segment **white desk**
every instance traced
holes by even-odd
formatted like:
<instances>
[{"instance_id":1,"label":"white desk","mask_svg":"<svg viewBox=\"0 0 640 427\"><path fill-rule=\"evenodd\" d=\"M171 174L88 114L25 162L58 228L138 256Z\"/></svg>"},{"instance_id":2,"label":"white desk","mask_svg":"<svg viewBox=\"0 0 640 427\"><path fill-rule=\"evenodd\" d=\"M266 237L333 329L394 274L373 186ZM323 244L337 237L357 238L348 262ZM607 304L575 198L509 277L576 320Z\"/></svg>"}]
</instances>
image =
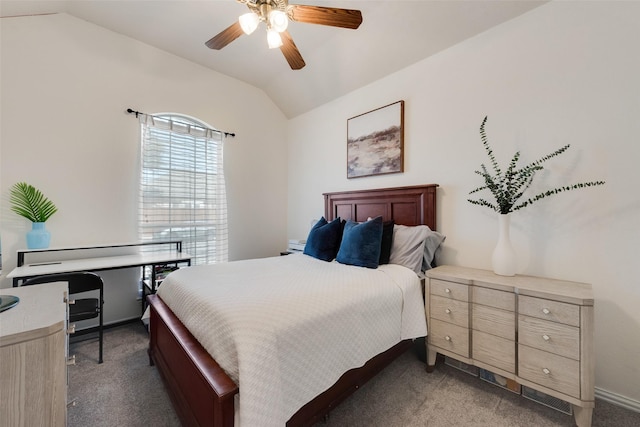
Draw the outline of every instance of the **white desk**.
<instances>
[{"instance_id":1,"label":"white desk","mask_svg":"<svg viewBox=\"0 0 640 427\"><path fill-rule=\"evenodd\" d=\"M19 286L20 282L32 277L51 274L84 271L90 271L94 272L126 268L139 267L143 268L142 279L146 279L143 267L151 267L149 292L153 294L156 290L156 266L161 266L167 264L184 264L191 265L191 255L182 252L182 241L169 241L167 242L152 242L105 246L61 248L40 250L26 250L18 251L17 262L18 266L7 275L12 281L14 287ZM172 249L162 251L111 256L90 256L91 251L129 249L139 247L147 247L149 246L166 246ZM25 256L38 256L38 262L25 263ZM73 253L82 253L84 258L70 259L63 259ZM144 310L145 304L145 288L143 285L142 306Z\"/></svg>"},{"instance_id":2,"label":"white desk","mask_svg":"<svg viewBox=\"0 0 640 427\"><path fill-rule=\"evenodd\" d=\"M122 268L151 266L163 264L176 263L186 263L190 266L191 256L183 252L171 251L145 254L136 254L105 257L99 257L58 261L50 261L33 263L14 268L6 277L13 279L13 287L18 286L20 280L24 280L31 277L50 274L84 271L93 271L110 270Z\"/></svg>"}]
</instances>

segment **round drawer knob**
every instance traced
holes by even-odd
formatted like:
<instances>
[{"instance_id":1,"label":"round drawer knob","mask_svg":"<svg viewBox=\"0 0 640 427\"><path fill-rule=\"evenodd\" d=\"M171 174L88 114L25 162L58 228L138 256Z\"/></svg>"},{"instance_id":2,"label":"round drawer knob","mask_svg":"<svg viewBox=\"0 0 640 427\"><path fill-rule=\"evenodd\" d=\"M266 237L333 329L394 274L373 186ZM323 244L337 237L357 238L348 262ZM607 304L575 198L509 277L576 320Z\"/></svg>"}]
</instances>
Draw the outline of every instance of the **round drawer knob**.
<instances>
[{"instance_id":1,"label":"round drawer knob","mask_svg":"<svg viewBox=\"0 0 640 427\"><path fill-rule=\"evenodd\" d=\"M446 337L445 335L445 340L450 341L451 341L451 337L447 335Z\"/></svg>"},{"instance_id":2,"label":"round drawer knob","mask_svg":"<svg viewBox=\"0 0 640 427\"><path fill-rule=\"evenodd\" d=\"M447 293L451 293L451 290L448 288L446 288L445 291Z\"/></svg>"},{"instance_id":3,"label":"round drawer knob","mask_svg":"<svg viewBox=\"0 0 640 427\"><path fill-rule=\"evenodd\" d=\"M548 375L550 374L550 370L546 369L548 368L543 368L542 371L544 374Z\"/></svg>"},{"instance_id":4,"label":"round drawer knob","mask_svg":"<svg viewBox=\"0 0 640 427\"><path fill-rule=\"evenodd\" d=\"M549 313L550 315L550 310L547 308L543 308L542 311L543 313L548 315Z\"/></svg>"},{"instance_id":5,"label":"round drawer knob","mask_svg":"<svg viewBox=\"0 0 640 427\"><path fill-rule=\"evenodd\" d=\"M451 310L447 308L446 310L445 308L445 313L448 314L452 313L451 312Z\"/></svg>"},{"instance_id":6,"label":"round drawer knob","mask_svg":"<svg viewBox=\"0 0 640 427\"><path fill-rule=\"evenodd\" d=\"M545 334L546 335L542 335L542 337L545 341L549 341L550 339L550 337L549 336Z\"/></svg>"}]
</instances>

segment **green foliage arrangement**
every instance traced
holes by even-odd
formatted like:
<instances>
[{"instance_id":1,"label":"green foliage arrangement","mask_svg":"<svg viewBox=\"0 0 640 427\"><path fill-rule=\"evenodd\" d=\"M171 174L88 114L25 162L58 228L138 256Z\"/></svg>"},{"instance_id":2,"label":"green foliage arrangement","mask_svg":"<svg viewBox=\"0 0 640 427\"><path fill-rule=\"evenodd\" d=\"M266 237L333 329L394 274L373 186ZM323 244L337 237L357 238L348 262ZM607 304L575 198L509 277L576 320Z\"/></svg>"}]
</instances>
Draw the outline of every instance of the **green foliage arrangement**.
<instances>
[{"instance_id":1,"label":"green foliage arrangement","mask_svg":"<svg viewBox=\"0 0 640 427\"><path fill-rule=\"evenodd\" d=\"M473 194L488 189L496 199L494 204L482 198L467 200L473 204L488 207L502 214L506 214L516 211L544 198L563 192L587 187L603 185L605 181L593 181L564 186L543 192L523 201L518 202L532 182L536 173L543 169L542 163L565 152L571 145L567 145L529 164L518 169L517 164L520 157L520 151L516 152L504 173L498 165L485 133L485 125L488 117L485 117L480 127L480 133L482 142L490 160L494 175L490 174L483 163L480 170L474 171L484 179L484 185L473 190L468 194Z\"/></svg>"},{"instance_id":2,"label":"green foliage arrangement","mask_svg":"<svg viewBox=\"0 0 640 427\"><path fill-rule=\"evenodd\" d=\"M48 199L36 188L24 182L18 182L10 189L10 201L12 204L11 210L21 216L33 222L46 222L57 210L56 206Z\"/></svg>"}]
</instances>

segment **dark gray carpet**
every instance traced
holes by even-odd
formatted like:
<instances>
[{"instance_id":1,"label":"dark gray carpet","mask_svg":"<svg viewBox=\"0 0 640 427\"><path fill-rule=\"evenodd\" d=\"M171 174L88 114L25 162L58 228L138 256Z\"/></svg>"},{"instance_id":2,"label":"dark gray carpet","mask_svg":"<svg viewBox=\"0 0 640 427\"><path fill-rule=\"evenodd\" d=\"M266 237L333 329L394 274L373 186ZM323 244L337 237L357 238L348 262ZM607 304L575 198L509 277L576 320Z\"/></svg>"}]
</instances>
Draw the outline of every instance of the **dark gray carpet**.
<instances>
[{"instance_id":1,"label":"dark gray carpet","mask_svg":"<svg viewBox=\"0 0 640 427\"><path fill-rule=\"evenodd\" d=\"M408 352L397 360L334 410L325 423L318 423L317 427L380 427L515 426L574 426L573 417L548 408L440 363L433 374L426 373L424 364L418 360L414 353ZM70 354L76 354L76 366L69 366L69 400L76 400L77 405L68 409L69 427L104 427L180 426L156 369L148 365L147 350L148 334L140 322L104 331L104 364L97 365L98 344L96 339L88 339L70 344ZM597 399L592 426L640 427L640 414Z\"/></svg>"},{"instance_id":2,"label":"dark gray carpet","mask_svg":"<svg viewBox=\"0 0 640 427\"><path fill-rule=\"evenodd\" d=\"M141 322L105 330L104 334L103 363L98 365L98 340L89 335L77 337L83 341L75 342L74 338L69 347L69 353L76 356L76 365L69 366L68 371L69 384L68 391L68 401L76 400L76 406L68 408L68 427L96 427L179 426L180 424L162 382L156 369L149 365L147 354L148 342L148 334Z\"/></svg>"}]
</instances>

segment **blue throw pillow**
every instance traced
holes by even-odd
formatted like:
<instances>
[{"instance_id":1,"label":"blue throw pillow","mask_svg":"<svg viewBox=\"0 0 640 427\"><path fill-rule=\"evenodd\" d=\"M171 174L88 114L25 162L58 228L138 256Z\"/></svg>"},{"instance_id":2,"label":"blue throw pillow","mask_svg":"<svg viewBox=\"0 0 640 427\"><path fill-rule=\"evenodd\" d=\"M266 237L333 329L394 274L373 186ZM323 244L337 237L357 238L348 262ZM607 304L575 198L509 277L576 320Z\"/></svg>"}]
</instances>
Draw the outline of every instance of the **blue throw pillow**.
<instances>
[{"instance_id":1,"label":"blue throw pillow","mask_svg":"<svg viewBox=\"0 0 640 427\"><path fill-rule=\"evenodd\" d=\"M344 223L339 217L328 223L323 216L311 229L308 236L303 253L318 259L325 261L332 261L336 256L342 237Z\"/></svg>"},{"instance_id":2,"label":"blue throw pillow","mask_svg":"<svg viewBox=\"0 0 640 427\"><path fill-rule=\"evenodd\" d=\"M389 263L392 244L394 221L387 221L383 223L383 230L381 244L381 249L379 261L379 265L387 264Z\"/></svg>"},{"instance_id":3,"label":"blue throw pillow","mask_svg":"<svg viewBox=\"0 0 640 427\"><path fill-rule=\"evenodd\" d=\"M359 223L349 220L344 227L342 241L336 259L340 263L370 268L377 268L379 264L383 226L382 216L365 222Z\"/></svg>"}]
</instances>

